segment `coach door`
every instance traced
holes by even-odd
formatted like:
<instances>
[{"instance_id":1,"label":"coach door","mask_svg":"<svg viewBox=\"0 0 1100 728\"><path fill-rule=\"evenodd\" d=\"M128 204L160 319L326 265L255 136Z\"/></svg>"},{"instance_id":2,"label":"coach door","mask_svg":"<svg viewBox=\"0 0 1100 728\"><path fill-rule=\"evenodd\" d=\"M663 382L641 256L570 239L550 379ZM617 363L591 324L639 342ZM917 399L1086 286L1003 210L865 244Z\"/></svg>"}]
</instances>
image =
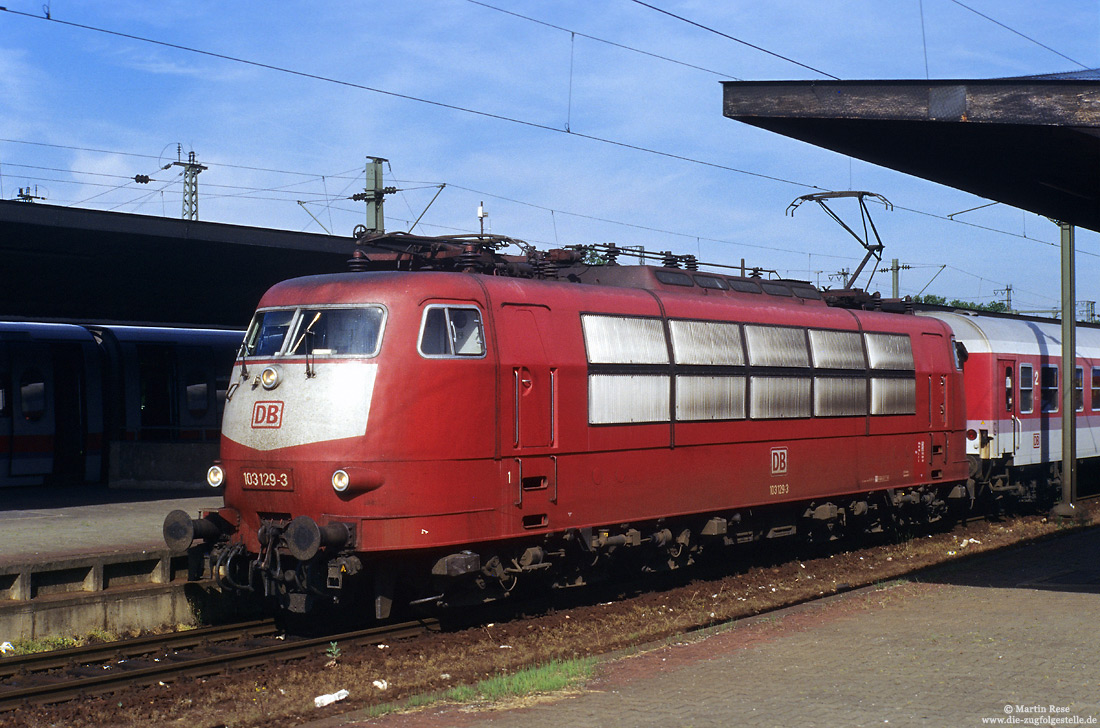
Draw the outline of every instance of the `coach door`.
<instances>
[{"instance_id":1,"label":"coach door","mask_svg":"<svg viewBox=\"0 0 1100 728\"><path fill-rule=\"evenodd\" d=\"M4 485L10 473L13 453L13 408L14 388L11 370L11 364L8 345L0 341L0 485Z\"/></svg>"},{"instance_id":2,"label":"coach door","mask_svg":"<svg viewBox=\"0 0 1100 728\"><path fill-rule=\"evenodd\" d=\"M501 360L502 386L501 439L503 455L511 454L511 461L506 461L508 470L507 479L516 506L520 508L523 529L539 529L549 525L549 504L557 502L557 458L546 451L555 445L555 417L557 370L549 364L552 342L546 340L550 311L548 306L506 303L501 306L496 328Z\"/></svg>"},{"instance_id":3,"label":"coach door","mask_svg":"<svg viewBox=\"0 0 1100 728\"><path fill-rule=\"evenodd\" d=\"M53 370L49 346L41 343L21 343L10 345L7 355L10 366L10 403L6 410L10 412L11 436L9 443L10 476L34 476L50 474L53 470L55 423L53 403Z\"/></svg>"},{"instance_id":4,"label":"coach door","mask_svg":"<svg viewBox=\"0 0 1100 728\"><path fill-rule=\"evenodd\" d=\"M1022 434L1019 413L1020 404L1017 400L1018 384L1016 380L1016 360L998 358L996 364L994 417L991 427L992 443L995 455L1012 454L1019 448L1019 441Z\"/></svg>"}]
</instances>

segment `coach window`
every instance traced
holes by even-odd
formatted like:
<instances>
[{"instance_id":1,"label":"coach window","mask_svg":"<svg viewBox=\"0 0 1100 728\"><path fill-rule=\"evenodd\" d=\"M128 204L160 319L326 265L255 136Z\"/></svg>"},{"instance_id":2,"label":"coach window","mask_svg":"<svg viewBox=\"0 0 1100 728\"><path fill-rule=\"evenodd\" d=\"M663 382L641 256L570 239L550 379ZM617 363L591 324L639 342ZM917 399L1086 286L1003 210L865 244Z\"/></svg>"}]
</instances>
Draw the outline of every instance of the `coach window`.
<instances>
[{"instance_id":1,"label":"coach window","mask_svg":"<svg viewBox=\"0 0 1100 728\"><path fill-rule=\"evenodd\" d=\"M188 373L185 386L187 410L192 419L202 419L207 413L209 409L209 387L204 373L193 369Z\"/></svg>"},{"instance_id":2,"label":"coach window","mask_svg":"<svg viewBox=\"0 0 1100 728\"><path fill-rule=\"evenodd\" d=\"M1040 378L1041 412L1057 412L1059 408L1059 398L1058 394L1059 386L1059 374L1058 367L1054 365L1041 365Z\"/></svg>"},{"instance_id":3,"label":"coach window","mask_svg":"<svg viewBox=\"0 0 1100 728\"><path fill-rule=\"evenodd\" d=\"M0 417L6 417L10 415L10 402L9 385L10 377L8 372L0 371Z\"/></svg>"},{"instance_id":4,"label":"coach window","mask_svg":"<svg viewBox=\"0 0 1100 728\"><path fill-rule=\"evenodd\" d=\"M443 306L433 305L426 308L421 329L419 352L426 357L481 357L485 355L485 347L482 323L479 308L466 306Z\"/></svg>"},{"instance_id":5,"label":"coach window","mask_svg":"<svg viewBox=\"0 0 1100 728\"><path fill-rule=\"evenodd\" d=\"M1091 410L1096 411L1100 411L1100 367L1093 367L1091 371Z\"/></svg>"},{"instance_id":6,"label":"coach window","mask_svg":"<svg viewBox=\"0 0 1100 728\"><path fill-rule=\"evenodd\" d=\"M1074 374L1074 392L1073 396L1074 410L1079 412L1084 410L1083 394L1084 384L1084 376L1083 367L1076 367Z\"/></svg>"},{"instance_id":7,"label":"coach window","mask_svg":"<svg viewBox=\"0 0 1100 728\"><path fill-rule=\"evenodd\" d=\"M1033 412L1033 365L1021 364L1019 374L1019 387L1020 391L1019 404L1019 410L1021 414L1025 414Z\"/></svg>"},{"instance_id":8,"label":"coach window","mask_svg":"<svg viewBox=\"0 0 1100 728\"><path fill-rule=\"evenodd\" d=\"M953 335L951 339L954 366L957 371L962 371L964 363L968 360L969 355L963 342L957 341Z\"/></svg>"},{"instance_id":9,"label":"coach window","mask_svg":"<svg viewBox=\"0 0 1100 728\"><path fill-rule=\"evenodd\" d=\"M45 382L42 373L34 368L24 372L20 380L21 413L26 421L36 421L42 418L46 410L45 397Z\"/></svg>"},{"instance_id":10,"label":"coach window","mask_svg":"<svg viewBox=\"0 0 1100 728\"><path fill-rule=\"evenodd\" d=\"M1013 373L1013 366L1010 364L1005 367L1005 409L1007 413L1013 413L1013 396L1014 392Z\"/></svg>"}]
</instances>

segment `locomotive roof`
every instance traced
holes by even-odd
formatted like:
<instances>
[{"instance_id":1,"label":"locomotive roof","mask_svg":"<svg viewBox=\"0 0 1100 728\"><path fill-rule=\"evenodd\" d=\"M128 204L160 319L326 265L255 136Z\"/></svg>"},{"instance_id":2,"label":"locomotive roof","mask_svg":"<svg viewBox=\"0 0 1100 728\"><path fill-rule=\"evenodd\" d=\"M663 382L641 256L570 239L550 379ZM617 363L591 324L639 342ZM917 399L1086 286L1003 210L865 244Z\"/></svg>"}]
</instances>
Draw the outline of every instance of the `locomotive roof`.
<instances>
[{"instance_id":1,"label":"locomotive roof","mask_svg":"<svg viewBox=\"0 0 1100 728\"><path fill-rule=\"evenodd\" d=\"M541 251L520 240L492 235L417 236L405 232L357 231L356 248L348 265L351 272L292 279L275 285L261 298L260 308L297 306L312 303L364 303L364 284L411 292L426 282L424 276L447 276L432 279L432 296L477 300L494 288L499 294L511 288L514 295L530 299L575 285L578 294L590 295L597 290L642 291L673 295L684 302L692 298L710 303L727 302L749 306L807 311L806 305L818 311L845 309L912 313L912 306L904 300L884 300L860 290L821 291L806 281L762 277L763 269L740 267L740 276L701 270L695 256L621 248L612 244L596 244ZM642 261L659 261L661 265L620 265L620 256L638 257ZM520 248L522 255L507 255L500 251L512 246Z\"/></svg>"},{"instance_id":2,"label":"locomotive roof","mask_svg":"<svg viewBox=\"0 0 1100 728\"><path fill-rule=\"evenodd\" d=\"M697 293L757 296L765 296L799 300L808 303L826 304L822 294L808 282L802 281L726 275L709 272L641 265L601 265L570 269L570 280L591 284L657 290L673 290L683 293Z\"/></svg>"},{"instance_id":3,"label":"locomotive roof","mask_svg":"<svg viewBox=\"0 0 1100 728\"><path fill-rule=\"evenodd\" d=\"M540 279L540 283L654 290L722 297L753 303L794 303L827 307L826 302L820 291L806 281L757 278L643 265L591 265L566 268L554 279ZM261 307L295 305L309 298L333 303L361 301L362 289L357 283L410 285L421 276L447 276L450 285L462 289L468 287L472 296L479 288L476 278L519 285L531 284L531 279L485 276L479 274L438 271L401 272L397 271L373 271L311 276L284 281L271 288L260 302Z\"/></svg>"}]
</instances>

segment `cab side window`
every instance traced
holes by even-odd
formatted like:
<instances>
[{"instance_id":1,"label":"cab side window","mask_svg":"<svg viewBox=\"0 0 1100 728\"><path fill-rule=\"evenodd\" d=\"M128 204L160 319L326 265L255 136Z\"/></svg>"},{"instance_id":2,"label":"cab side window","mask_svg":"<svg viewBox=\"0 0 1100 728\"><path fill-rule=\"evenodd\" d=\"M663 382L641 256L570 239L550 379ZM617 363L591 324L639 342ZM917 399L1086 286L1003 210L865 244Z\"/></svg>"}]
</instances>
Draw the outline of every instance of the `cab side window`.
<instances>
[{"instance_id":1,"label":"cab side window","mask_svg":"<svg viewBox=\"0 0 1100 728\"><path fill-rule=\"evenodd\" d=\"M436 358L481 357L485 355L484 333L479 309L471 306L429 306L425 311L421 329L419 349L422 356Z\"/></svg>"}]
</instances>

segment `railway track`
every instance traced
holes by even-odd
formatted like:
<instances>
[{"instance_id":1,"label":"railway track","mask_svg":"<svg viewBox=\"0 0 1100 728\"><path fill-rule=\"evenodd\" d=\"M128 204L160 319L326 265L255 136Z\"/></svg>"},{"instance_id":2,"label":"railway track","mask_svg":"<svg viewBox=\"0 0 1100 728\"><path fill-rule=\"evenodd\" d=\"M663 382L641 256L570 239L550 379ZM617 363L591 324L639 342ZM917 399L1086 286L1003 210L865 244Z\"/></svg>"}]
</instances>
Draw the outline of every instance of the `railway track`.
<instances>
[{"instance_id":1,"label":"railway track","mask_svg":"<svg viewBox=\"0 0 1100 728\"><path fill-rule=\"evenodd\" d=\"M318 654L335 641L343 647L376 644L418 635L437 627L435 620L423 620L305 639L280 639L273 619L121 641L0 660L0 714L27 705L41 705L71 700L82 696L191 677L201 677L278 661L288 661Z\"/></svg>"},{"instance_id":2,"label":"railway track","mask_svg":"<svg viewBox=\"0 0 1100 728\"><path fill-rule=\"evenodd\" d=\"M422 634L440 627L435 620L423 620L305 639L278 637L280 631L273 620L257 620L248 622L163 635L151 636L17 657L0 658L0 714L28 705L39 705L62 702L95 693L110 692L136 686L216 674L272 662L292 660L320 654L334 641L342 647L376 644ZM1095 501L1099 496L1091 494L1078 497L1081 502ZM972 516L966 522L982 520L984 516ZM624 584L615 584L614 591L621 591Z\"/></svg>"}]
</instances>

